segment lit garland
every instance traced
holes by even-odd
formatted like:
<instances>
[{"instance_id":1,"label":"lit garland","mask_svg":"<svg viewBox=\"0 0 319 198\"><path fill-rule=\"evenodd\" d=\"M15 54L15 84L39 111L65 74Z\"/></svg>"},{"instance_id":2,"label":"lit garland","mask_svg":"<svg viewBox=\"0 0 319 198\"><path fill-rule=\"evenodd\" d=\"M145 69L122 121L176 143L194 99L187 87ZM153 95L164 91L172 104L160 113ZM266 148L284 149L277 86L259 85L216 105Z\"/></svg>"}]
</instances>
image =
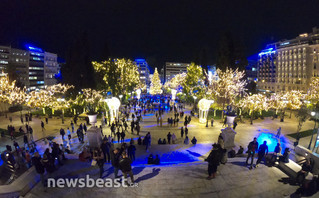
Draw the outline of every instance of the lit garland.
<instances>
[{"instance_id":1,"label":"lit garland","mask_svg":"<svg viewBox=\"0 0 319 198\"><path fill-rule=\"evenodd\" d=\"M25 91L24 89L21 89L17 87L16 88L15 81L14 81L11 83L10 84L9 78L7 74L2 73L2 74L0 77L0 102L4 103L13 104L23 104L25 101L26 96Z\"/></svg>"},{"instance_id":2,"label":"lit garland","mask_svg":"<svg viewBox=\"0 0 319 198\"><path fill-rule=\"evenodd\" d=\"M241 80L244 78L245 73L240 71L238 71L238 69L234 70L230 69L227 68L225 72L224 72L219 69L217 69L217 74L219 78L212 81L210 86L209 87L209 92L211 93L212 97L217 99L217 103L222 104L224 108L227 104L232 105L235 103L235 99L240 96L245 94L245 88L246 84L247 84L245 80Z\"/></svg>"},{"instance_id":3,"label":"lit garland","mask_svg":"<svg viewBox=\"0 0 319 198\"><path fill-rule=\"evenodd\" d=\"M159 76L157 69L156 67L152 78L151 80L150 93L151 94L153 95L160 94L162 93L162 86Z\"/></svg>"},{"instance_id":4,"label":"lit garland","mask_svg":"<svg viewBox=\"0 0 319 198\"><path fill-rule=\"evenodd\" d=\"M307 96L306 98L314 103L317 103L319 100L319 77L313 77L311 80L311 81L308 93L307 92Z\"/></svg>"},{"instance_id":5,"label":"lit garland","mask_svg":"<svg viewBox=\"0 0 319 198\"><path fill-rule=\"evenodd\" d=\"M269 102L269 101L265 95L261 94L255 94L248 96L242 99L239 103L239 107L241 107L245 109L249 110L249 114L250 114L255 111L257 112L261 112L263 110L268 111L270 107Z\"/></svg>"}]
</instances>

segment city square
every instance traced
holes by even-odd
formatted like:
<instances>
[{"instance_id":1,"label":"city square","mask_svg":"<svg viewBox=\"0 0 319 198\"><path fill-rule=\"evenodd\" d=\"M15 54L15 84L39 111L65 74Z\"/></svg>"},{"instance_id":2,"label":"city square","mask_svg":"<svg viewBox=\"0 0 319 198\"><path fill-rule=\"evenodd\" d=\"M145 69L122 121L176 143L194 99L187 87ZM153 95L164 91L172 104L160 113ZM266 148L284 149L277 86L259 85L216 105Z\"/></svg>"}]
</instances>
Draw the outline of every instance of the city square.
<instances>
[{"instance_id":1,"label":"city square","mask_svg":"<svg viewBox=\"0 0 319 198\"><path fill-rule=\"evenodd\" d=\"M235 3L226 8L224 3L212 2L171 2L171 7L153 2L128 3L118 2L88 2L80 1L73 5L58 0L55 4L47 2L32 6L16 3L8 4L4 14L9 20L0 24L9 31L0 35L0 174L0 197L25 197L29 198L52 197L221 197L318 197L319 181L319 30L316 18L319 12L309 12L319 6L318 2L306 3L300 12L303 18L311 17L312 21L287 24L283 28L276 23L256 25L256 21L269 20L273 17L262 14L270 9L282 22L290 17L274 9L274 3L257 4ZM209 21L220 27L218 32L205 28ZM29 19L40 21L33 29L29 27ZM225 11L224 17L211 19L219 11ZM291 10L299 10L297 1L291 4ZM140 27L131 28L139 18ZM180 26L185 34L175 34ZM239 10L244 11L240 19L236 14ZM156 8L162 8L164 13L158 13ZM261 12L246 12L258 8ZM48 23L40 20L37 16L43 17ZM170 31L153 31L157 28Z\"/></svg>"}]
</instances>

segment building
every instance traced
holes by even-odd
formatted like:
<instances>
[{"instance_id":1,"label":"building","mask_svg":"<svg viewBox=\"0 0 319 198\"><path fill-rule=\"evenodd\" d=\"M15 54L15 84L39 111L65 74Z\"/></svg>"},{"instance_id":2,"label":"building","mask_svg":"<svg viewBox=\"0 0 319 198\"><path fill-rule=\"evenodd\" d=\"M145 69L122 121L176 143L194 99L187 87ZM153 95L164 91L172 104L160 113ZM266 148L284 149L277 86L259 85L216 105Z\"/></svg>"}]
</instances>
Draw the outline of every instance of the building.
<instances>
[{"instance_id":1,"label":"building","mask_svg":"<svg viewBox=\"0 0 319 198\"><path fill-rule=\"evenodd\" d=\"M257 82L258 81L257 74L257 70L258 64L257 66L258 60L258 54L254 55L253 55L247 58L248 64L245 68L246 79L248 83L253 81Z\"/></svg>"},{"instance_id":2,"label":"building","mask_svg":"<svg viewBox=\"0 0 319 198\"><path fill-rule=\"evenodd\" d=\"M140 81L146 85L148 88L150 85L150 71L148 63L144 60L146 59L135 59L135 62L138 68L138 69L140 76Z\"/></svg>"},{"instance_id":3,"label":"building","mask_svg":"<svg viewBox=\"0 0 319 198\"><path fill-rule=\"evenodd\" d=\"M13 77L19 85L24 86L29 90L41 89L56 83L56 81L53 76L59 72L59 66L57 60L57 55L48 52L44 52L42 49L31 46L26 46L26 49L21 49L13 48L10 46L0 46L0 69L6 73L11 73Z\"/></svg>"},{"instance_id":4,"label":"building","mask_svg":"<svg viewBox=\"0 0 319 198\"><path fill-rule=\"evenodd\" d=\"M56 80L55 75L59 73L60 67L59 67L57 54L46 52L44 54L44 84L48 86L53 85L57 83L57 78Z\"/></svg>"},{"instance_id":5,"label":"building","mask_svg":"<svg viewBox=\"0 0 319 198\"><path fill-rule=\"evenodd\" d=\"M190 66L190 63L182 63L166 62L164 66L163 73L164 71L164 83L171 80L176 74L179 74L185 72L186 74L187 70L187 67Z\"/></svg>"},{"instance_id":6,"label":"building","mask_svg":"<svg viewBox=\"0 0 319 198\"><path fill-rule=\"evenodd\" d=\"M308 34L308 33L301 34L297 37L293 39L281 41L267 45L267 49L261 51L258 56L258 69L257 76L258 80L257 87L260 91L277 92L295 90L299 90L305 93L308 89L312 77L319 77L319 29L313 27L313 32Z\"/></svg>"}]
</instances>

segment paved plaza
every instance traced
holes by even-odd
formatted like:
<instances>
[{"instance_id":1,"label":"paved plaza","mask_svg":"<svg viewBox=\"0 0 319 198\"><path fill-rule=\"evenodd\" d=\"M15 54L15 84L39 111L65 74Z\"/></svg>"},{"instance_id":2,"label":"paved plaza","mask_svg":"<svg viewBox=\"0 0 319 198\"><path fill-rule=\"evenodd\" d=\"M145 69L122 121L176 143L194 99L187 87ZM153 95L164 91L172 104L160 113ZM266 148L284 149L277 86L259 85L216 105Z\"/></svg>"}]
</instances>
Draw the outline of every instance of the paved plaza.
<instances>
[{"instance_id":1,"label":"paved plaza","mask_svg":"<svg viewBox=\"0 0 319 198\"><path fill-rule=\"evenodd\" d=\"M173 117L172 112L166 112L163 118L163 127L157 126L154 113L143 116L140 135L144 136L147 132L151 132L152 138L152 145L147 153L144 146L137 145L137 159L132 165L135 179L139 187L119 188L70 188L66 189L56 188L50 188L45 191L39 182L25 197L68 197L72 196L83 197L162 197L281 197L290 197L299 187L279 181L289 177L275 167L269 167L262 165L250 171L245 165L245 158L238 157L228 159L228 163L219 166L216 179L206 181L207 173L207 163L203 160L208 156L212 143L216 142L222 127L220 120L216 120L213 127L200 124L194 116L189 126L189 138L196 137L198 141L198 145L184 145L180 133L180 127L184 121L179 122L179 127L171 127L166 124L167 117ZM253 125L246 119L244 124L239 122L236 130L237 134L235 138L236 149L241 145L246 149L248 144L254 137L258 137L262 133L275 133L278 127L282 126L282 133L286 138L285 146L293 148L293 139L286 137L287 134L296 132L298 123L294 117L286 118L284 123L276 119L266 118L262 120L255 120ZM89 175L93 178L99 178L99 171L97 167L92 167L89 162L80 162L77 158L83 146L77 139L76 133L73 133L70 146L75 153L68 156L69 160L53 174L55 178L80 178ZM41 154L48 145L42 138L49 136L55 136L54 142L63 143L59 132L60 128L70 127L70 119L66 119L65 123L61 125L61 119L49 119L49 124L45 126L46 130L42 132L39 118L34 118L30 124L34 130L34 136ZM158 138L165 138L168 132L175 133L178 139L177 144L169 145L157 145ZM146 157L151 153L161 155L161 165L147 165ZM105 163L103 178L114 178L113 169L110 164ZM12 144L10 138L0 138L0 151L4 150L5 144ZM21 125L19 114L13 114L13 124L17 129ZM10 120L0 117L0 128L6 128ZM312 129L314 122L308 121L303 126L302 130ZM300 144L307 147L310 137L301 138ZM131 138L137 139L137 134L126 133L127 142ZM110 127L103 127L103 134L110 135ZM17 140L22 145L23 137ZM188 110L185 115L190 115Z\"/></svg>"}]
</instances>

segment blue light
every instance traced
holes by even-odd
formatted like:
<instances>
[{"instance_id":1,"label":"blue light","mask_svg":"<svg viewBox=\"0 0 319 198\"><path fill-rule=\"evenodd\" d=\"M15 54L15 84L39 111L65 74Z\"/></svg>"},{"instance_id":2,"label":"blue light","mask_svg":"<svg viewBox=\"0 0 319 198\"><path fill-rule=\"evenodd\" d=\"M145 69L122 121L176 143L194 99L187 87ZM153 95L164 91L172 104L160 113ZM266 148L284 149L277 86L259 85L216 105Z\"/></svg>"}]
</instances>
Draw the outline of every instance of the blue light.
<instances>
[{"instance_id":1,"label":"blue light","mask_svg":"<svg viewBox=\"0 0 319 198\"><path fill-rule=\"evenodd\" d=\"M267 147L268 145L269 152L274 152L275 148L277 145L277 143L280 143L282 148L282 153L286 147L285 144L287 142L284 136L282 136L279 138L277 138L275 134L268 132L270 133L263 133L265 132L261 133L260 134L257 138L257 142L259 143L259 147L265 140L267 143Z\"/></svg>"},{"instance_id":2,"label":"blue light","mask_svg":"<svg viewBox=\"0 0 319 198\"><path fill-rule=\"evenodd\" d=\"M286 45L290 44L290 42L287 42L279 44L282 46L282 45Z\"/></svg>"},{"instance_id":3,"label":"blue light","mask_svg":"<svg viewBox=\"0 0 319 198\"><path fill-rule=\"evenodd\" d=\"M262 50L262 52L258 54L260 56L270 54L276 53L276 50L272 50L275 48L267 48L269 49Z\"/></svg>"},{"instance_id":4,"label":"blue light","mask_svg":"<svg viewBox=\"0 0 319 198\"><path fill-rule=\"evenodd\" d=\"M39 48L28 45L26 47L31 51L39 52L43 52L43 50Z\"/></svg>"},{"instance_id":5,"label":"blue light","mask_svg":"<svg viewBox=\"0 0 319 198\"><path fill-rule=\"evenodd\" d=\"M44 81L37 81L37 84L44 84Z\"/></svg>"},{"instance_id":6,"label":"blue light","mask_svg":"<svg viewBox=\"0 0 319 198\"><path fill-rule=\"evenodd\" d=\"M145 59L135 59L135 62L145 62Z\"/></svg>"}]
</instances>

